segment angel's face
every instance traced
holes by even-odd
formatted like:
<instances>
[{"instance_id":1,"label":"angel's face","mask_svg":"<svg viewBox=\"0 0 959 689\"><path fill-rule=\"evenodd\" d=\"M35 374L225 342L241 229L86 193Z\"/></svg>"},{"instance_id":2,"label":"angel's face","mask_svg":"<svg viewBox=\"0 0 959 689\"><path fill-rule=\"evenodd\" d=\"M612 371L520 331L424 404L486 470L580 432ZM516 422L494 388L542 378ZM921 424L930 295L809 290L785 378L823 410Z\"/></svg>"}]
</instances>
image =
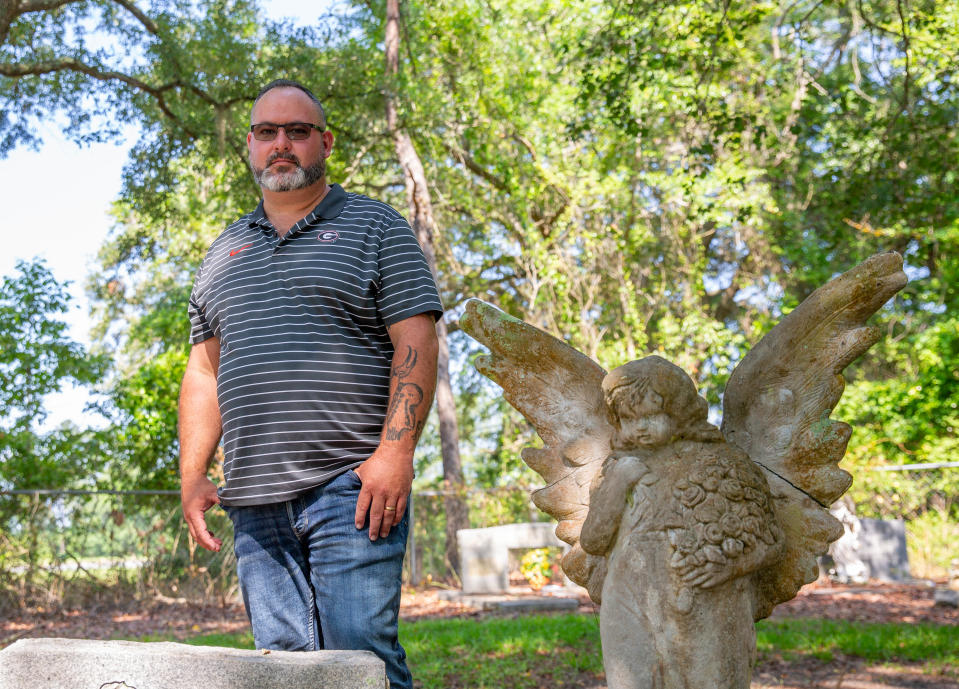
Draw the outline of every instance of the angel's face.
<instances>
[{"instance_id":1,"label":"angel's face","mask_svg":"<svg viewBox=\"0 0 959 689\"><path fill-rule=\"evenodd\" d=\"M619 441L619 446L636 446L656 447L670 443L677 430L677 425L674 419L663 410L663 398L648 386L638 404L633 404L627 409L618 409L620 422Z\"/></svg>"}]
</instances>

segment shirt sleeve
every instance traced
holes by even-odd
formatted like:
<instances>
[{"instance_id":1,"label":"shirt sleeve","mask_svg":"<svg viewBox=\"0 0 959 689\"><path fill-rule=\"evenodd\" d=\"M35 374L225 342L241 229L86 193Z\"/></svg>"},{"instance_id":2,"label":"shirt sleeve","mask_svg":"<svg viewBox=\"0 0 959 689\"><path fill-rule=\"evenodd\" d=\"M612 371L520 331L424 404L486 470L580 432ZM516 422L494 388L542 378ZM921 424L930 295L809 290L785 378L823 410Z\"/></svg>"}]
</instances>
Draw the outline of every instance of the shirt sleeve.
<instances>
[{"instance_id":1,"label":"shirt sleeve","mask_svg":"<svg viewBox=\"0 0 959 689\"><path fill-rule=\"evenodd\" d=\"M208 323L205 312L202 305L205 301L203 297L202 284L203 264L201 264L195 278L189 301L188 312L191 324L190 343L194 345L211 338L215 336L214 330Z\"/></svg>"},{"instance_id":2,"label":"shirt sleeve","mask_svg":"<svg viewBox=\"0 0 959 689\"><path fill-rule=\"evenodd\" d=\"M381 242L378 257L379 280L376 301L381 318L387 326L422 313L430 313L436 321L442 316L443 308L433 276L428 266L423 252L406 220L399 216L387 230Z\"/></svg>"}]
</instances>

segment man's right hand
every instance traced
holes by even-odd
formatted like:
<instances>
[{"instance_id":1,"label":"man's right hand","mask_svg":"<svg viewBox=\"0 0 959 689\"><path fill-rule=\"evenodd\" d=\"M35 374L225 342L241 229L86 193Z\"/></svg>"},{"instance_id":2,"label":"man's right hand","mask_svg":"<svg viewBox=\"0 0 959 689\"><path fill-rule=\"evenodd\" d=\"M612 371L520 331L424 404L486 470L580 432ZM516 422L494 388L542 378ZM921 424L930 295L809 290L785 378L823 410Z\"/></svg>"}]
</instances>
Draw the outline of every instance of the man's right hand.
<instances>
[{"instance_id":1,"label":"man's right hand","mask_svg":"<svg viewBox=\"0 0 959 689\"><path fill-rule=\"evenodd\" d=\"M192 346L182 382L179 405L179 424L181 492L182 509L191 537L204 548L213 551L219 551L223 543L207 530L204 513L214 505L219 503L216 487L206 476L221 433L221 421L217 399L217 375L219 360L219 341L214 336Z\"/></svg>"},{"instance_id":2,"label":"man's right hand","mask_svg":"<svg viewBox=\"0 0 959 689\"><path fill-rule=\"evenodd\" d=\"M181 498L183 513L189 529L190 534L201 547L211 551L218 552L221 548L223 542L207 529L204 513L214 505L219 504L219 499L215 484L205 477L192 480L183 479L181 486Z\"/></svg>"}]
</instances>

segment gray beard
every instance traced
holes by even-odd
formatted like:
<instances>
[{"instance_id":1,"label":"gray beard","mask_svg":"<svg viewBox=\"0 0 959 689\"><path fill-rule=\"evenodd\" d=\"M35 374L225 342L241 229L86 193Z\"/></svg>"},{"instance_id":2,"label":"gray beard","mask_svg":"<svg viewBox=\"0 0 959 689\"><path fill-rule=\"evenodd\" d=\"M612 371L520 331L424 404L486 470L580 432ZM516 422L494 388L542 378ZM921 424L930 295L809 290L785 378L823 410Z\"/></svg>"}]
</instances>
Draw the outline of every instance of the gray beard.
<instances>
[{"instance_id":1,"label":"gray beard","mask_svg":"<svg viewBox=\"0 0 959 689\"><path fill-rule=\"evenodd\" d=\"M283 155L273 154L268 159L265 168L258 168L250 161L255 180L262 188L274 192L284 192L302 189L310 186L325 177L325 162L322 158L312 165L305 168L300 165L298 159L292 154ZM272 171L269 166L278 158L282 158L292 160L296 166L294 170L289 172Z\"/></svg>"}]
</instances>

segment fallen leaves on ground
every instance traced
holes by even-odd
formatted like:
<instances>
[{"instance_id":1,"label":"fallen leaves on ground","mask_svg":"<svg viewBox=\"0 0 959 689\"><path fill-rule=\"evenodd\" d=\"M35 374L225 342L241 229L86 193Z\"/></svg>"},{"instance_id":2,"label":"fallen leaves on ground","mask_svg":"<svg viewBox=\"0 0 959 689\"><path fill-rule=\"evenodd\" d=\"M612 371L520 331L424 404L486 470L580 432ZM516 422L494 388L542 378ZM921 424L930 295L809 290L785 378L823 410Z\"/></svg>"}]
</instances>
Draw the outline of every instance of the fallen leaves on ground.
<instances>
[{"instance_id":1,"label":"fallen leaves on ground","mask_svg":"<svg viewBox=\"0 0 959 689\"><path fill-rule=\"evenodd\" d=\"M250 628L241 603L224 606L195 604L168 600L142 602L137 608L82 610L23 609L0 617L0 649L20 638L55 637L99 639L164 636L182 639L201 634L242 631ZM804 588L795 599L778 607L772 617L805 617L872 622L925 622L947 625L959 625L959 609L934 605L932 587L924 585L890 584L846 585L818 582ZM784 659L765 658L756 669L751 689L959 689L959 684L923 672L920 665L872 666L857 658L838 657L828 663L814 658ZM400 616L405 620L458 617L481 618L498 613L477 609L457 600L443 600L437 588L404 590ZM575 680L569 686L584 689L605 689L604 684L584 675L580 684ZM597 615L599 609L581 594L579 612ZM520 595L535 596L531 590Z\"/></svg>"},{"instance_id":2,"label":"fallen leaves on ground","mask_svg":"<svg viewBox=\"0 0 959 689\"><path fill-rule=\"evenodd\" d=\"M828 662L810 657L785 661L780 658L774 658L763 660L755 670L751 689L959 689L959 684L943 677L925 673L920 663L900 664L895 666L877 665L869 666L863 659L839 655Z\"/></svg>"},{"instance_id":3,"label":"fallen leaves on ground","mask_svg":"<svg viewBox=\"0 0 959 689\"><path fill-rule=\"evenodd\" d=\"M959 609L934 604L934 586L923 584L896 584L888 583L865 585L842 585L821 581L805 586L796 598L777 607L771 618L794 617L811 617L815 618L878 623L895 622L917 623L922 622L945 625L959 625Z\"/></svg>"},{"instance_id":4,"label":"fallen leaves on ground","mask_svg":"<svg viewBox=\"0 0 959 689\"><path fill-rule=\"evenodd\" d=\"M111 610L102 608L94 611L72 610L25 609L0 618L0 648L22 638L54 637L98 639L125 638L158 635L170 635L177 639L208 633L241 631L248 628L249 624L242 605L225 606L182 603L165 603L152 601L141 603L136 611L128 608Z\"/></svg>"}]
</instances>

